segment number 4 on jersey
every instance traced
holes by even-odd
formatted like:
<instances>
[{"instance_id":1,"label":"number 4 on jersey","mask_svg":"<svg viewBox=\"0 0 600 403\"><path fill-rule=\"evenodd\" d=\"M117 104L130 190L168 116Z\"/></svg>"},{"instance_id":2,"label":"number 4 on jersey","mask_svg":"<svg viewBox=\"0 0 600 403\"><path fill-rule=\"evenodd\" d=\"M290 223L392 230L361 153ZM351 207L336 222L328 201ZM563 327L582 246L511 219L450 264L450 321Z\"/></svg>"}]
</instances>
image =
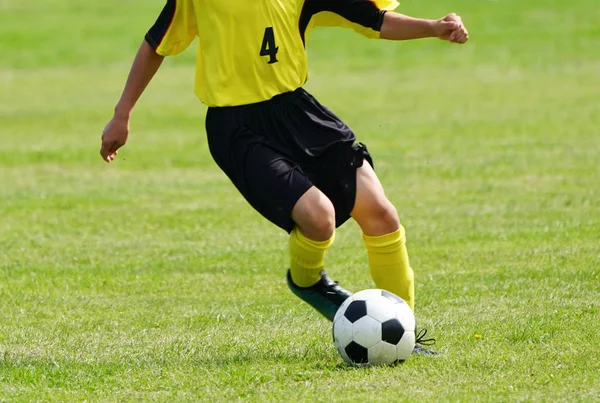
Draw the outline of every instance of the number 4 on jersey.
<instances>
[{"instance_id":1,"label":"number 4 on jersey","mask_svg":"<svg viewBox=\"0 0 600 403\"><path fill-rule=\"evenodd\" d=\"M273 27L266 27L260 52L260 56L270 56L269 64L277 63L278 61L276 57L279 48L276 46L274 34Z\"/></svg>"}]
</instances>

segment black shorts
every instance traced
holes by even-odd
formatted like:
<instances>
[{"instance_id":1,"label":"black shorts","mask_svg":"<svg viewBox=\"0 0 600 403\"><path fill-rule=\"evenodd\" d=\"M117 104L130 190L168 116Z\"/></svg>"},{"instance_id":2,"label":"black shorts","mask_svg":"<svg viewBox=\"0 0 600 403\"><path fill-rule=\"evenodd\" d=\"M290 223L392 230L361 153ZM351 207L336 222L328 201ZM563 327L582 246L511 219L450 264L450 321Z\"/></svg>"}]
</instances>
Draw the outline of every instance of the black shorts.
<instances>
[{"instance_id":1,"label":"black shorts","mask_svg":"<svg viewBox=\"0 0 600 403\"><path fill-rule=\"evenodd\" d=\"M335 114L317 102L315 98L301 88L293 92L285 93L264 102L236 107L212 107L207 110L206 127L211 154L216 162L250 204L268 220L290 233L295 225L291 217L292 209L303 194L314 185L321 190L333 203L336 213L336 226L342 225L349 217L354 205L356 193L356 171L366 158L372 166L372 159L363 143L355 143L355 134Z\"/></svg>"}]
</instances>

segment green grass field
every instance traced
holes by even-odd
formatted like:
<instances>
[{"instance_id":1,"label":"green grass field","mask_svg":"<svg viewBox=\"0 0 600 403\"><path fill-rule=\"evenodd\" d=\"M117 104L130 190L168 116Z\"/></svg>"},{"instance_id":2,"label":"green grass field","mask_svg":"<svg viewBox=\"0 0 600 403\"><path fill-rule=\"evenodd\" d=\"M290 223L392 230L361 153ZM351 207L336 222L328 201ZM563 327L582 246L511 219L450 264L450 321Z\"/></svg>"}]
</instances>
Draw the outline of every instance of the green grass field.
<instances>
[{"instance_id":1,"label":"green grass field","mask_svg":"<svg viewBox=\"0 0 600 403\"><path fill-rule=\"evenodd\" d=\"M344 365L331 340L330 324L292 296L285 284L287 235L261 218L243 200L209 156L204 129L204 108L192 94L194 50L168 60L135 111L130 141L115 164L105 165L98 156L100 132L112 113L136 49L161 8L162 0L71 2L54 0L0 0L0 402L128 401L419 401L550 401L600 401L600 7L598 0L406 1L399 10L414 15L439 18L452 10L462 14L473 38L463 48L434 40L406 43L373 42L337 28L316 30L309 42L312 79L306 87L350 124L372 151L379 174L406 227L417 286L417 318L437 339L442 358L413 357L395 368L350 368ZM327 261L330 274L353 291L372 287L358 225L350 223L341 228Z\"/></svg>"}]
</instances>

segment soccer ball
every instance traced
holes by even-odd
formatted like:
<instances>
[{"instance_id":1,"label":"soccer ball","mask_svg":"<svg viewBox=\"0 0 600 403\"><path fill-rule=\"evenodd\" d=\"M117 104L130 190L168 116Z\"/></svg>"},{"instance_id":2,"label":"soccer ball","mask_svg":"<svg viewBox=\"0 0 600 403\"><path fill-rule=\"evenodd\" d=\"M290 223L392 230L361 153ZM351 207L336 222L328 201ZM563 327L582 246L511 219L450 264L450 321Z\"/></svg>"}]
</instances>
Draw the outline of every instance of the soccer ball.
<instances>
[{"instance_id":1,"label":"soccer ball","mask_svg":"<svg viewBox=\"0 0 600 403\"><path fill-rule=\"evenodd\" d=\"M333 323L333 334L334 342L341 356L348 364L371 365L385 365L403 361L409 357L415 345L415 318L411 309L403 299L387 291L378 289L371 289L358 292L344 302L337 311Z\"/></svg>"}]
</instances>

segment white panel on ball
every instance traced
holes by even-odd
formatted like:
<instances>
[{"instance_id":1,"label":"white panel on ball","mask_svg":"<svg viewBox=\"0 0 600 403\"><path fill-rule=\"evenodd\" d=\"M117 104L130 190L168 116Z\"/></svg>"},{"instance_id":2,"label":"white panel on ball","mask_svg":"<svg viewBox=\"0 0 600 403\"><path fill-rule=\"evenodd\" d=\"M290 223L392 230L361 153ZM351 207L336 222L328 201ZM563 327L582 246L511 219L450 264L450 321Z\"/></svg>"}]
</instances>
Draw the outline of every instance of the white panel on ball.
<instances>
[{"instance_id":1,"label":"white panel on ball","mask_svg":"<svg viewBox=\"0 0 600 403\"><path fill-rule=\"evenodd\" d=\"M352 296L353 300L366 300L379 296L381 296L381 290L377 289L370 289L366 290L363 290L356 293Z\"/></svg>"},{"instance_id":2,"label":"white panel on ball","mask_svg":"<svg viewBox=\"0 0 600 403\"><path fill-rule=\"evenodd\" d=\"M368 349L368 354L369 364L374 365L385 365L393 363L397 360L397 348L393 345L383 341L381 341L374 346Z\"/></svg>"},{"instance_id":3,"label":"white panel on ball","mask_svg":"<svg viewBox=\"0 0 600 403\"><path fill-rule=\"evenodd\" d=\"M415 336L414 332L410 332L406 331L402 338L396 347L398 360L406 360L411 354L414 348L415 344Z\"/></svg>"},{"instance_id":4,"label":"white panel on ball","mask_svg":"<svg viewBox=\"0 0 600 403\"><path fill-rule=\"evenodd\" d=\"M373 346L381 340L381 323L374 319L368 316L364 316L352 324L353 336L353 340L357 343L366 348L369 348Z\"/></svg>"},{"instance_id":5,"label":"white panel on ball","mask_svg":"<svg viewBox=\"0 0 600 403\"><path fill-rule=\"evenodd\" d=\"M405 331L415 331L415 326L416 326L414 314L409 305L405 303L398 303L393 305L396 312L397 317L402 324Z\"/></svg>"},{"instance_id":6,"label":"white panel on ball","mask_svg":"<svg viewBox=\"0 0 600 403\"><path fill-rule=\"evenodd\" d=\"M352 341L353 335L353 330L352 323L346 318L343 315L334 321L333 327L334 341L338 349L344 349Z\"/></svg>"},{"instance_id":7,"label":"white panel on ball","mask_svg":"<svg viewBox=\"0 0 600 403\"><path fill-rule=\"evenodd\" d=\"M373 298L366 301L367 309L367 314L382 323L386 321L391 319L396 318L396 312L394 306L395 304L389 299L382 296L378 296Z\"/></svg>"}]
</instances>

